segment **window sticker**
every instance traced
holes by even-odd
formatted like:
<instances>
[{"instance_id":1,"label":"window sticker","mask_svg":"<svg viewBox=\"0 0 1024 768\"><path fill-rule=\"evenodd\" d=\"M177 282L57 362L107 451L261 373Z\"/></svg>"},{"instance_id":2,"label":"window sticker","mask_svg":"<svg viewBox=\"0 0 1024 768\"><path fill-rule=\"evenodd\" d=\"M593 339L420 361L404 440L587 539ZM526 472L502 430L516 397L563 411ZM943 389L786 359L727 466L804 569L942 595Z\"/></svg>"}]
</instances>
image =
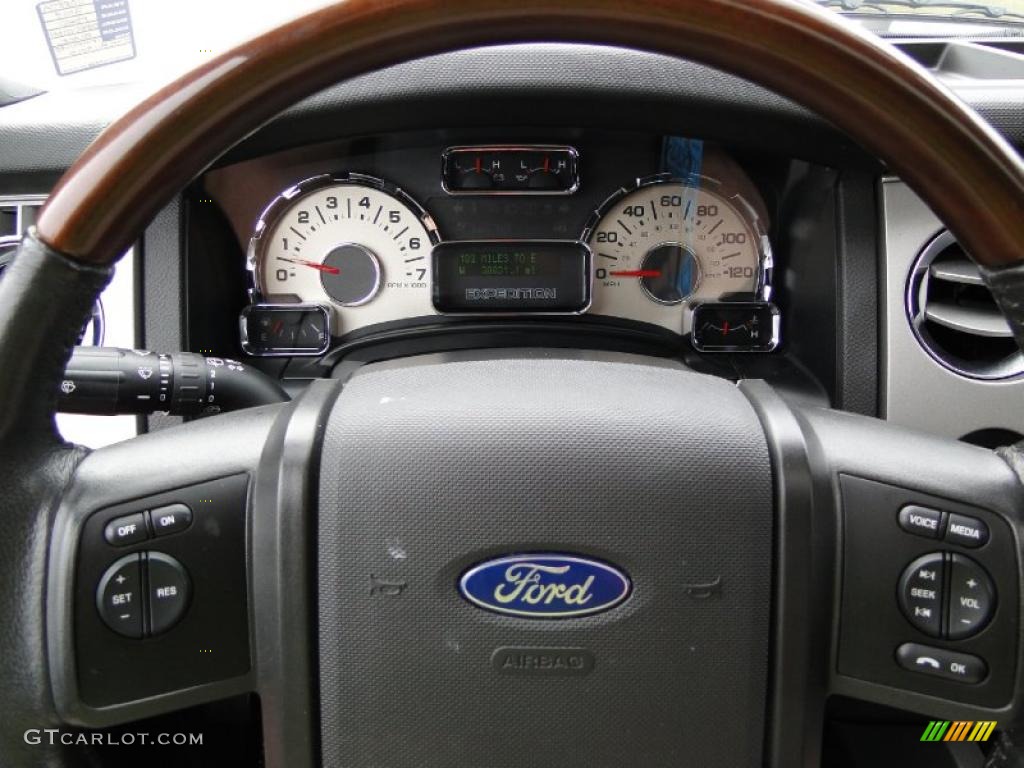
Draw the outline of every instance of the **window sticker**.
<instances>
[{"instance_id":1,"label":"window sticker","mask_svg":"<svg viewBox=\"0 0 1024 768\"><path fill-rule=\"evenodd\" d=\"M64 76L135 58L136 54L128 0L46 0L36 5L58 75Z\"/></svg>"}]
</instances>

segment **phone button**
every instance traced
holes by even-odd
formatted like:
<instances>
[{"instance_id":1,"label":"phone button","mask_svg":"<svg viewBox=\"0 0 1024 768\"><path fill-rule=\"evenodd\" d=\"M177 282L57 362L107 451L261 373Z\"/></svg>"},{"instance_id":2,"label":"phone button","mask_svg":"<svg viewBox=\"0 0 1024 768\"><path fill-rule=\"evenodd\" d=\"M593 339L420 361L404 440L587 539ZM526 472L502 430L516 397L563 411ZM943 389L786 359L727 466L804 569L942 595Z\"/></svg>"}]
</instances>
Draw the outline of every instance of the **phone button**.
<instances>
[{"instance_id":1,"label":"phone button","mask_svg":"<svg viewBox=\"0 0 1024 768\"><path fill-rule=\"evenodd\" d=\"M980 683L987 675L987 665L981 658L968 654L956 652L915 643L904 643L896 649L896 659L900 666L907 670L968 684Z\"/></svg>"}]
</instances>

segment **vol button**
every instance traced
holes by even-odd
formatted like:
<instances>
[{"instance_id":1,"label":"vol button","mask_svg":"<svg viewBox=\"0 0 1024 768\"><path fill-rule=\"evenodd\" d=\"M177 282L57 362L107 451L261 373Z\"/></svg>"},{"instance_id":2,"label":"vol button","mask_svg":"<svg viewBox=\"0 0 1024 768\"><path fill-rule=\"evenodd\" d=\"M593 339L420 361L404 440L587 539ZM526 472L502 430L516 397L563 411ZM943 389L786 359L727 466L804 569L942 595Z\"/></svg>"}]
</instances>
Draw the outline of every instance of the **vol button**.
<instances>
[{"instance_id":1,"label":"vol button","mask_svg":"<svg viewBox=\"0 0 1024 768\"><path fill-rule=\"evenodd\" d=\"M961 639L974 635L986 626L991 619L996 602L995 589L989 576L981 566L970 558L954 553L951 558L951 569L948 633L950 639Z\"/></svg>"},{"instance_id":2,"label":"vol button","mask_svg":"<svg viewBox=\"0 0 1024 768\"><path fill-rule=\"evenodd\" d=\"M141 585L141 572L138 554L132 554L120 559L110 566L101 579L97 591L97 605L100 616L106 625L115 632L129 638L141 638L143 634L143 605Z\"/></svg>"}]
</instances>

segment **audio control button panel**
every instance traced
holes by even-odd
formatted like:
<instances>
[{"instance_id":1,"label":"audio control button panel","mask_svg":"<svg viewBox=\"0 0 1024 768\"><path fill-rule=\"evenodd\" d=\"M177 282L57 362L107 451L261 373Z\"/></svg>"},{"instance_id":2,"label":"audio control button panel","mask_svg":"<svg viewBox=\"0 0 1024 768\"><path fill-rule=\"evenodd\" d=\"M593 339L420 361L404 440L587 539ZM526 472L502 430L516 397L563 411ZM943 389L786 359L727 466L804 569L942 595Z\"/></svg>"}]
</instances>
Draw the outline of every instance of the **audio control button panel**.
<instances>
[{"instance_id":1,"label":"audio control button panel","mask_svg":"<svg viewBox=\"0 0 1024 768\"><path fill-rule=\"evenodd\" d=\"M1004 707L1011 702L1019 654L1019 569L1013 529L1000 515L960 500L937 497L919 491L843 474L839 476L842 504L842 569L835 669L839 675L963 703L992 708Z\"/></svg>"}]
</instances>

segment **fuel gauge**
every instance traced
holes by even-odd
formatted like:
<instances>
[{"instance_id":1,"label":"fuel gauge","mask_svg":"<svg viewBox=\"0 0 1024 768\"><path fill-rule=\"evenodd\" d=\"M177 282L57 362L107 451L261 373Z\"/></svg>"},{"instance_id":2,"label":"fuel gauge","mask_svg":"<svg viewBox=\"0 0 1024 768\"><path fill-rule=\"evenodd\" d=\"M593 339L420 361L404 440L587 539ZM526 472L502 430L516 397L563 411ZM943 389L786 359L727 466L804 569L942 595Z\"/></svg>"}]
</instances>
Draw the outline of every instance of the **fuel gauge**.
<instances>
[{"instance_id":1,"label":"fuel gauge","mask_svg":"<svg viewBox=\"0 0 1024 768\"><path fill-rule=\"evenodd\" d=\"M288 304L256 304L244 307L240 319L241 347L248 355L264 357L283 356L316 356L325 353L330 343L330 313L325 306L317 305Z\"/></svg>"},{"instance_id":2,"label":"fuel gauge","mask_svg":"<svg viewBox=\"0 0 1024 768\"><path fill-rule=\"evenodd\" d=\"M578 187L578 154L573 147L548 145L527 146L464 146L447 148L442 157L442 187L450 194L561 195L573 194Z\"/></svg>"},{"instance_id":3,"label":"fuel gauge","mask_svg":"<svg viewBox=\"0 0 1024 768\"><path fill-rule=\"evenodd\" d=\"M731 302L726 303L702 303L693 308L691 340L695 350L702 352L771 352L778 346L781 321L779 310L771 302Z\"/></svg>"}]
</instances>

